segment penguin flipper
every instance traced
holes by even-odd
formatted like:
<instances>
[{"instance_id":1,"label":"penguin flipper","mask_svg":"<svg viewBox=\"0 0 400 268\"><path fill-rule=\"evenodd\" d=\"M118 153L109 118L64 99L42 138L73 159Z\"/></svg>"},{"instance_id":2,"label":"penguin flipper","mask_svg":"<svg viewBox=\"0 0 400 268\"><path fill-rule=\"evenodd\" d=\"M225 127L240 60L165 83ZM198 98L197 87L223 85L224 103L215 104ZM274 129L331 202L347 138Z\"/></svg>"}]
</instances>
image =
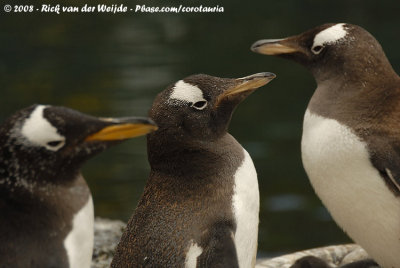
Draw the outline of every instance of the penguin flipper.
<instances>
[{"instance_id":1,"label":"penguin flipper","mask_svg":"<svg viewBox=\"0 0 400 268\"><path fill-rule=\"evenodd\" d=\"M197 267L233 268L237 268L239 267L237 254L233 236L232 224L222 222L214 225L209 234L209 238L203 245L203 250L201 255L197 259Z\"/></svg>"},{"instance_id":2,"label":"penguin flipper","mask_svg":"<svg viewBox=\"0 0 400 268\"><path fill-rule=\"evenodd\" d=\"M395 139L390 136L397 136L396 134L386 133L385 136L388 139L383 139L382 136L370 137L371 142L368 149L370 156L370 160L372 164L379 172L381 176L385 181L386 184L395 195L398 196L400 195L400 143L397 143Z\"/></svg>"}]
</instances>

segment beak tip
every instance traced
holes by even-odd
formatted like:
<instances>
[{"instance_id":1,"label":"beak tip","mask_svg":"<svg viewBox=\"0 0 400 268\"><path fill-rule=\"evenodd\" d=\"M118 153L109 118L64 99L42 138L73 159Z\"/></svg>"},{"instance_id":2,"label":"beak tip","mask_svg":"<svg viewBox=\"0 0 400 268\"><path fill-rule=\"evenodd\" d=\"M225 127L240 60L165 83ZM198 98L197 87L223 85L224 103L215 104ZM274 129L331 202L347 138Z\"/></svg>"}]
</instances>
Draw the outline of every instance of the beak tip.
<instances>
[{"instance_id":1,"label":"beak tip","mask_svg":"<svg viewBox=\"0 0 400 268\"><path fill-rule=\"evenodd\" d=\"M149 118L147 121L147 125L148 123L150 130L151 128L151 132L156 131L158 130L158 126L153 120Z\"/></svg>"},{"instance_id":2,"label":"beak tip","mask_svg":"<svg viewBox=\"0 0 400 268\"><path fill-rule=\"evenodd\" d=\"M256 53L261 53L260 48L261 50L261 48L265 43L266 40L259 40L255 42L251 45L250 50Z\"/></svg>"},{"instance_id":3,"label":"beak tip","mask_svg":"<svg viewBox=\"0 0 400 268\"><path fill-rule=\"evenodd\" d=\"M277 76L274 73L270 72L261 72L252 75L237 79L240 80L248 81L253 80L258 80L267 79L269 81L275 78Z\"/></svg>"},{"instance_id":4,"label":"beak tip","mask_svg":"<svg viewBox=\"0 0 400 268\"><path fill-rule=\"evenodd\" d=\"M257 52L257 46L258 48L257 42L256 42L252 44L250 48L251 51L253 52Z\"/></svg>"},{"instance_id":5,"label":"beak tip","mask_svg":"<svg viewBox=\"0 0 400 268\"><path fill-rule=\"evenodd\" d=\"M148 118L132 117L127 117L125 118L107 119L110 123L109 125L103 128L97 132L90 135L84 140L89 141L110 141L119 140L121 141L140 136L145 135L158 129L158 127L154 121Z\"/></svg>"},{"instance_id":6,"label":"beak tip","mask_svg":"<svg viewBox=\"0 0 400 268\"><path fill-rule=\"evenodd\" d=\"M276 74L275 74L271 72L264 72L266 78L268 78L272 80L272 79L276 78Z\"/></svg>"},{"instance_id":7,"label":"beak tip","mask_svg":"<svg viewBox=\"0 0 400 268\"><path fill-rule=\"evenodd\" d=\"M265 55L275 55L273 56L284 54L289 54L297 52L302 52L296 47L291 46L293 45L287 44L287 38L285 39L265 39L256 41L251 47L251 49L253 52Z\"/></svg>"},{"instance_id":8,"label":"beak tip","mask_svg":"<svg viewBox=\"0 0 400 268\"><path fill-rule=\"evenodd\" d=\"M151 132L148 133L150 133L158 130L159 128L156 124L152 124L151 128Z\"/></svg>"}]
</instances>

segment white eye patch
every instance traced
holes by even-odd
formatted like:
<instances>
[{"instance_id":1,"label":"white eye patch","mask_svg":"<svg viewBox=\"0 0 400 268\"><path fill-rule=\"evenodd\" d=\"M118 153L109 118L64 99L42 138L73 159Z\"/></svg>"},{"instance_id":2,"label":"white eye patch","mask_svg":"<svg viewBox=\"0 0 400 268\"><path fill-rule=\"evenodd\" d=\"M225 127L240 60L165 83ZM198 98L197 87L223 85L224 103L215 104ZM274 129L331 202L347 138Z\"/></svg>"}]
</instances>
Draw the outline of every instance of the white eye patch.
<instances>
[{"instance_id":1,"label":"white eye patch","mask_svg":"<svg viewBox=\"0 0 400 268\"><path fill-rule=\"evenodd\" d=\"M170 96L170 99L195 104L200 102L200 103L204 102L206 104L208 102L204 99L202 90L198 88L198 87L185 82L183 80L179 80L175 85ZM207 106L205 105L203 106L205 107L198 107L195 109L203 109Z\"/></svg>"},{"instance_id":2,"label":"white eye patch","mask_svg":"<svg viewBox=\"0 0 400 268\"><path fill-rule=\"evenodd\" d=\"M46 106L40 105L35 108L27 119L23 122L21 130L21 134L31 143L38 146L42 146L51 151L56 151L60 149L65 143L65 137L59 134L54 126L43 116L43 112Z\"/></svg>"},{"instance_id":3,"label":"white eye patch","mask_svg":"<svg viewBox=\"0 0 400 268\"><path fill-rule=\"evenodd\" d=\"M321 50L322 49L316 49L328 44L332 44L337 42L344 38L347 34L347 30L344 28L345 24L344 23L340 23L330 27L318 33L314 38L314 40L312 48L311 48L314 53L318 55Z\"/></svg>"}]
</instances>

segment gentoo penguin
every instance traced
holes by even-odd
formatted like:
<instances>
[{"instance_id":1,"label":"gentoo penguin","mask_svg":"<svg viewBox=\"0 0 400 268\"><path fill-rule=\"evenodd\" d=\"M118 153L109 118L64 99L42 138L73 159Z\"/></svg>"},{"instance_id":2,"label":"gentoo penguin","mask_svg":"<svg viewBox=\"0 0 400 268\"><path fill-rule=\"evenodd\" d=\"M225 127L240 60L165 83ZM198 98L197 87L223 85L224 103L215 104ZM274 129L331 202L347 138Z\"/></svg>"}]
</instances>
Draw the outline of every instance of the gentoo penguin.
<instances>
[{"instance_id":1,"label":"gentoo penguin","mask_svg":"<svg viewBox=\"0 0 400 268\"><path fill-rule=\"evenodd\" d=\"M43 105L34 105L17 112L5 121L0 130L0 267L26 268L28 267L53 268L89 268L91 263L93 240L93 206L90 191L79 170L84 161L112 145L129 138L147 133L156 127L150 119L133 117L116 119L92 117L67 108Z\"/></svg>"},{"instance_id":2,"label":"gentoo penguin","mask_svg":"<svg viewBox=\"0 0 400 268\"><path fill-rule=\"evenodd\" d=\"M392 268L400 268L400 89L400 79L393 69L377 40L369 33L359 26L342 23L322 25L298 35L282 39L261 40L252 45L252 50L261 54L276 55L296 61L308 68L316 79L317 88L310 101L304 117L303 134L301 143L303 164L313 187L338 224L383 267Z\"/></svg>"},{"instance_id":3,"label":"gentoo penguin","mask_svg":"<svg viewBox=\"0 0 400 268\"><path fill-rule=\"evenodd\" d=\"M271 73L259 73L242 78L234 79L219 78L201 74L190 76L171 85L157 96L150 111L150 117L159 125L159 130L147 136L148 154L151 170L150 175L143 194L133 215L130 220L118 246L111 267L254 267L257 245L257 237L259 217L259 194L256 170L249 155L239 143L227 132L232 114L237 105L256 89L266 84L276 76Z\"/></svg>"}]
</instances>

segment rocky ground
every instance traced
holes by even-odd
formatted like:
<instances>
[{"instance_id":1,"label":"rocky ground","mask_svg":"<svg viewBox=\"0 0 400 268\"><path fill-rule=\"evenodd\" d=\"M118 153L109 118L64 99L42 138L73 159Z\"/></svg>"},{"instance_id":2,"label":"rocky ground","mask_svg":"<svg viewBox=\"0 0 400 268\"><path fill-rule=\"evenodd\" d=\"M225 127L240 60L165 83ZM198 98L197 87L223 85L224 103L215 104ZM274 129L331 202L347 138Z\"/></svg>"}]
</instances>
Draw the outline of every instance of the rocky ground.
<instances>
[{"instance_id":1,"label":"rocky ground","mask_svg":"<svg viewBox=\"0 0 400 268\"><path fill-rule=\"evenodd\" d=\"M301 251L277 257L269 259L258 259L257 261L256 268L288 268L297 260L305 256L314 256L322 259L326 261L332 268L337 267L354 262L359 260L368 259L368 256L364 249L359 246L355 244L348 244L344 245L338 245L323 247ZM368 268L380 268L374 265Z\"/></svg>"},{"instance_id":2,"label":"rocky ground","mask_svg":"<svg viewBox=\"0 0 400 268\"><path fill-rule=\"evenodd\" d=\"M357 245L353 244L346 245L341 245L325 247L302 251L293 253L270 259L258 259L257 262L256 268L288 268L298 259L304 256L311 255L324 259L333 267L337 267L344 264L350 263L354 261L364 259L368 257L365 251ZM93 258L91 268L109 268L116 247L126 225L122 221L96 218L95 225L95 236Z\"/></svg>"},{"instance_id":3,"label":"rocky ground","mask_svg":"<svg viewBox=\"0 0 400 268\"><path fill-rule=\"evenodd\" d=\"M95 234L93 255L92 264L91 268L106 268L110 267L110 264L116 247L119 241L125 227L125 225L122 221L105 219L101 218L96 218L94 228L95 226Z\"/></svg>"}]
</instances>

